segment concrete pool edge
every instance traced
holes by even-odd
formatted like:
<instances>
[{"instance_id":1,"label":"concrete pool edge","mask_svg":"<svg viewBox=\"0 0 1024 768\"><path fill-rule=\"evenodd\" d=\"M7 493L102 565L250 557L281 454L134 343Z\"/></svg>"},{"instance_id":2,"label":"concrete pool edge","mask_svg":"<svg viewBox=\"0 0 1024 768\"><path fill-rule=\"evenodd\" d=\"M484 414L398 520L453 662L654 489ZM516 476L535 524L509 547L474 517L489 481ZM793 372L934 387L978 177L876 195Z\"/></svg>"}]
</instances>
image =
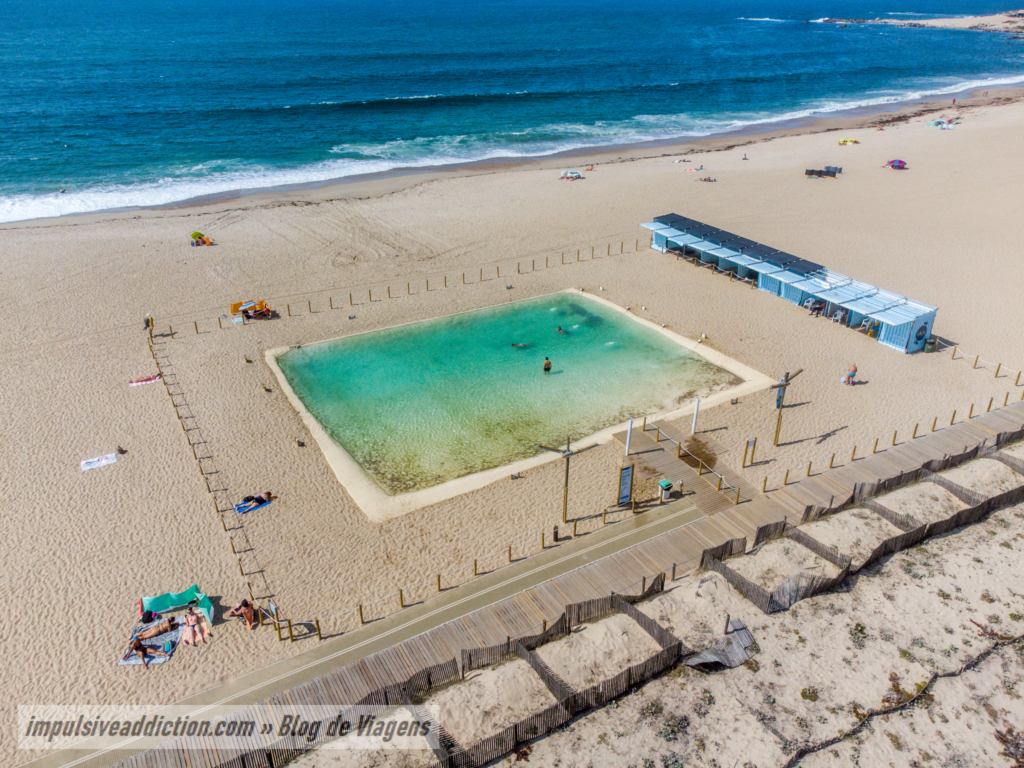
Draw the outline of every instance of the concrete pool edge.
<instances>
[{"instance_id":1,"label":"concrete pool edge","mask_svg":"<svg viewBox=\"0 0 1024 768\"><path fill-rule=\"evenodd\" d=\"M311 346L349 336L342 336L301 345L283 346L266 350L265 359L289 402L298 414L339 482L356 504L372 522L382 523L410 512L480 489L514 473L519 473L559 459L557 455L546 452L540 455L451 480L432 487L394 496L387 494L375 484L345 449L334 441L297 395L278 364L277 358L297 346ZM747 395L765 389L776 382L763 374L725 355L640 317L606 299L575 289L566 289L556 293L573 293L592 299L667 337L674 343L743 380L740 384L702 399L702 407L712 407L729 399ZM611 442L615 433L624 429L628 421L601 430L575 442L574 446L579 448ZM648 418L674 420L693 413L693 401L679 408L648 415ZM364 332L369 333L426 321L419 320ZM482 307L455 314L463 314L489 308Z\"/></svg>"}]
</instances>

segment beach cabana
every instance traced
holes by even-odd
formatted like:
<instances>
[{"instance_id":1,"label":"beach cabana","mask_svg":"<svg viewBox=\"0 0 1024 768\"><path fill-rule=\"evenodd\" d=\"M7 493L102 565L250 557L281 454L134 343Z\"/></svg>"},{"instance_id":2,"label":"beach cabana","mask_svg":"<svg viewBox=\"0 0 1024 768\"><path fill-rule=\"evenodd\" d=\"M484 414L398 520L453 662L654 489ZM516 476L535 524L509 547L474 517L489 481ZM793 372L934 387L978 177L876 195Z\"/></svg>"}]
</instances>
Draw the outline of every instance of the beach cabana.
<instances>
[{"instance_id":1,"label":"beach cabana","mask_svg":"<svg viewBox=\"0 0 1024 768\"><path fill-rule=\"evenodd\" d=\"M758 288L798 305L806 305L811 301L825 301L825 314L849 326L876 333L880 343L903 352L914 352L922 349L931 332L937 309L831 271L819 264L677 214L668 214L641 225L652 232L651 247L662 252L670 250L678 254L698 257L702 263L714 263L723 271L734 271L742 279L756 279Z\"/></svg>"}]
</instances>

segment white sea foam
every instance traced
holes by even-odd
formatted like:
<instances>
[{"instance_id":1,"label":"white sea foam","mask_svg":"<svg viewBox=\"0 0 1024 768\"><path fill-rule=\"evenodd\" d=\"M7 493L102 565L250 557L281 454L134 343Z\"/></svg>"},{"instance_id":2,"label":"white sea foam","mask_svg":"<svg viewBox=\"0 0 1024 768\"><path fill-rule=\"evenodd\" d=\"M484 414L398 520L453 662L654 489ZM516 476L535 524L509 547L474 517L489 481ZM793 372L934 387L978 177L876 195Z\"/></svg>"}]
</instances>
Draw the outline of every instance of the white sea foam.
<instances>
[{"instance_id":1,"label":"white sea foam","mask_svg":"<svg viewBox=\"0 0 1024 768\"><path fill-rule=\"evenodd\" d=\"M330 149L335 158L287 169L237 163L208 163L174 169L158 181L99 185L66 193L0 195L0 223L102 210L158 206L204 196L257 191L267 188L323 182L357 175L506 158L543 156L570 150L680 138L699 138L779 122L826 116L842 111L939 96L968 90L1024 84L1024 74L1010 76L964 81L955 79L900 92L881 93L853 100L828 100L786 113L749 113L722 119L695 117L686 113L671 115L637 115L628 119L587 124L565 123L543 126L510 133L446 136L400 140L376 144L344 144Z\"/></svg>"},{"instance_id":2,"label":"white sea foam","mask_svg":"<svg viewBox=\"0 0 1024 768\"><path fill-rule=\"evenodd\" d=\"M788 20L786 20L767 17L758 18L756 17L738 17L737 21L738 20L755 21L778 22L784 22Z\"/></svg>"}]
</instances>

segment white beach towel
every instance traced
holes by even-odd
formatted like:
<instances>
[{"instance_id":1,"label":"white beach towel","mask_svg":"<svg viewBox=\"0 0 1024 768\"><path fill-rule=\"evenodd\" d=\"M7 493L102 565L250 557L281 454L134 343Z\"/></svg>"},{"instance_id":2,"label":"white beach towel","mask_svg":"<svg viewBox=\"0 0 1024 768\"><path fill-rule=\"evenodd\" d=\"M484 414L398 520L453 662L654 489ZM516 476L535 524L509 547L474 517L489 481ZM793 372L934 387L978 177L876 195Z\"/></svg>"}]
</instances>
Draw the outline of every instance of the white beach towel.
<instances>
[{"instance_id":1,"label":"white beach towel","mask_svg":"<svg viewBox=\"0 0 1024 768\"><path fill-rule=\"evenodd\" d=\"M89 470L109 464L116 463L117 459L115 454L110 454L83 461L81 463L81 469L83 472Z\"/></svg>"}]
</instances>

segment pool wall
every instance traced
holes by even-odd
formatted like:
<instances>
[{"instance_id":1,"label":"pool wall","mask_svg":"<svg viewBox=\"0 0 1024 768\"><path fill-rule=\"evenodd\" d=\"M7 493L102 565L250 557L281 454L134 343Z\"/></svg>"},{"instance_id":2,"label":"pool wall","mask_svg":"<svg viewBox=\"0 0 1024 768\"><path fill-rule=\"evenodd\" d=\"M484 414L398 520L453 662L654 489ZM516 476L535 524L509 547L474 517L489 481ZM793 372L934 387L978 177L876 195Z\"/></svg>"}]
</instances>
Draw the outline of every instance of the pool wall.
<instances>
[{"instance_id":1,"label":"pool wall","mask_svg":"<svg viewBox=\"0 0 1024 768\"><path fill-rule=\"evenodd\" d=\"M339 481L367 517L374 522L382 522L481 488L508 476L561 459L557 455L548 452L526 459L461 477L424 489L397 495L389 495L376 485L347 451L334 441L293 390L277 361L277 357L290 351L293 347L277 347L266 351L265 358L289 401L296 410ZM627 316L633 321L660 333L687 350L743 380L741 384L701 399L701 406L705 408L762 390L776 383L773 379L719 352L664 328L596 295L572 289L560 292L583 295ZM574 442L575 449L612 441L615 433L625 428L625 422L601 430ZM693 413L695 403L691 401L678 409L648 414L648 418L674 420ZM344 336L321 340L306 346L328 343ZM374 333L386 329L380 328L364 333Z\"/></svg>"}]
</instances>

